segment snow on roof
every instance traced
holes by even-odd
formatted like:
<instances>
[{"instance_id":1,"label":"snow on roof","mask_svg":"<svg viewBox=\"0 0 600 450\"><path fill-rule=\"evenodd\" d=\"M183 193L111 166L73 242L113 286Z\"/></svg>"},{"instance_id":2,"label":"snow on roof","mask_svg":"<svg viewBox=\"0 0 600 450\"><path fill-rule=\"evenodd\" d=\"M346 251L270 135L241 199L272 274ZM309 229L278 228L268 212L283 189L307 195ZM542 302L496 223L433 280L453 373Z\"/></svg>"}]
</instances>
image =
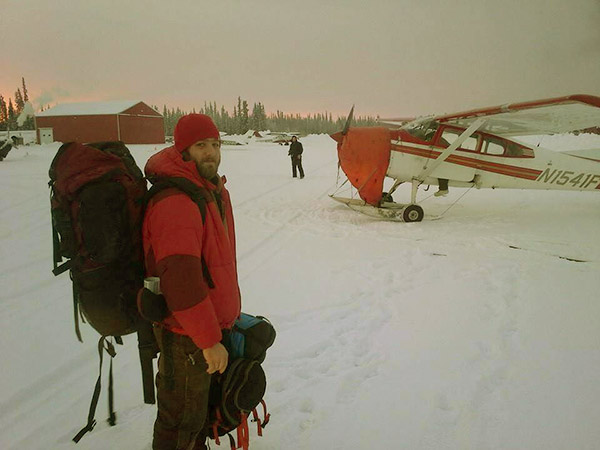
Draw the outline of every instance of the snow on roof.
<instances>
[{"instance_id":1,"label":"snow on roof","mask_svg":"<svg viewBox=\"0 0 600 450\"><path fill-rule=\"evenodd\" d=\"M124 101L89 102L71 103L60 104L42 112L36 114L37 117L52 116L88 115L104 115L117 114L122 112L141 102L141 101Z\"/></svg>"}]
</instances>

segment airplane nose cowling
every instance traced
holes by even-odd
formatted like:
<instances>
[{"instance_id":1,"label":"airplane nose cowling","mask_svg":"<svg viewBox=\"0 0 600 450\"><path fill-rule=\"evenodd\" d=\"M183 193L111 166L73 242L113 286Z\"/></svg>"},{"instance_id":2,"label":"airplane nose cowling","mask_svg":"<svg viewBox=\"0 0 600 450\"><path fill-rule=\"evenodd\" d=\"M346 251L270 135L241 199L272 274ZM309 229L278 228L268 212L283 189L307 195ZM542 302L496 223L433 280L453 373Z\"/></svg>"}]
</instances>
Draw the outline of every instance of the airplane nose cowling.
<instances>
[{"instance_id":1,"label":"airplane nose cowling","mask_svg":"<svg viewBox=\"0 0 600 450\"><path fill-rule=\"evenodd\" d=\"M358 191L361 198L366 202L377 207L382 197L383 183L389 165L391 148L390 131L383 127L366 127L364 128L350 128L345 136L341 132L330 136L337 141L338 158L342 169L351 183Z\"/></svg>"}]
</instances>

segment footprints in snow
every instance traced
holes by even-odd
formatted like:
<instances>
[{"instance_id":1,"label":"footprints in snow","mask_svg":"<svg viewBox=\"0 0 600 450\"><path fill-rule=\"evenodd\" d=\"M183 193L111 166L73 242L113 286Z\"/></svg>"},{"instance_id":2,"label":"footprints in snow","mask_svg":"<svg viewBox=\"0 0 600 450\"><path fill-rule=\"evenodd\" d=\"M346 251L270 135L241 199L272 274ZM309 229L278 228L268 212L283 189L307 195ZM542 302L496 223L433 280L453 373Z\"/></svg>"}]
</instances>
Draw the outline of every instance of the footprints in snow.
<instances>
[{"instance_id":1,"label":"footprints in snow","mask_svg":"<svg viewBox=\"0 0 600 450\"><path fill-rule=\"evenodd\" d=\"M511 378L511 365L519 350L519 339L516 304L519 294L520 269L510 262L508 267L501 267L503 262L494 262L478 268L471 276L482 281L482 286L477 287L481 294L476 305L476 315L482 322L482 330L474 339L473 346L475 350L471 357L466 357L461 365L461 373L446 385L444 389L435 395L432 412L422 435L421 449L454 448L487 448L488 443L498 441L492 436L496 431L493 425L501 423L508 418L510 413L505 402L505 393Z\"/></svg>"},{"instance_id":2,"label":"footprints in snow","mask_svg":"<svg viewBox=\"0 0 600 450\"><path fill-rule=\"evenodd\" d=\"M280 330L279 345L287 350L277 354L271 352L269 366L270 379L269 390L281 399L288 399L279 408L291 408L305 418L294 426L299 426L301 430L308 430L319 417L328 416L336 409L353 402L357 394L363 391L362 385L378 375L380 367L386 357L376 346L375 337L390 319L389 300L382 293L382 280L365 279L360 287L338 303L275 320ZM355 279L364 268L364 263L357 262L333 273L334 278ZM384 283L399 283L393 275L380 271ZM290 347L298 350L289 353ZM368 273L374 272L372 268L368 268Z\"/></svg>"}]
</instances>

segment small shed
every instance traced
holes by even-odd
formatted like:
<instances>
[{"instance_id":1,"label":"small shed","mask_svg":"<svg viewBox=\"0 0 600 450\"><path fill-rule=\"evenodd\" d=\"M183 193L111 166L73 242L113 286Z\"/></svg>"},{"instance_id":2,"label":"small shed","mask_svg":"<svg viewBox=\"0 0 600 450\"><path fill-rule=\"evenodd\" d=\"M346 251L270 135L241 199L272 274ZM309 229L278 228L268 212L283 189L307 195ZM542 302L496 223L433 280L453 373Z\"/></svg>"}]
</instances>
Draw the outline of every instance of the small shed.
<instances>
[{"instance_id":1,"label":"small shed","mask_svg":"<svg viewBox=\"0 0 600 450\"><path fill-rule=\"evenodd\" d=\"M163 116L158 112L143 102L139 101L111 101L107 102L91 102L62 104L36 114L37 143L78 141L84 143L91 142L120 140L127 144L156 144L165 142L164 123Z\"/></svg>"}]
</instances>

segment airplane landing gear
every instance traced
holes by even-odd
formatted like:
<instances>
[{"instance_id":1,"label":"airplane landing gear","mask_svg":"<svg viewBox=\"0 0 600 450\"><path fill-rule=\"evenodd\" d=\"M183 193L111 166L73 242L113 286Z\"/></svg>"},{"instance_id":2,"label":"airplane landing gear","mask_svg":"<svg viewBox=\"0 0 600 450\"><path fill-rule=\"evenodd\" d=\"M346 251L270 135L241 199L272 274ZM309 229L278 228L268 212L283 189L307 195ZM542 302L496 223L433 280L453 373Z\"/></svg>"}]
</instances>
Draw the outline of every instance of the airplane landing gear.
<instances>
[{"instance_id":1,"label":"airplane landing gear","mask_svg":"<svg viewBox=\"0 0 600 450\"><path fill-rule=\"evenodd\" d=\"M392 193L384 192L382 194L381 203L390 203L394 202L393 198L391 194Z\"/></svg>"},{"instance_id":2,"label":"airplane landing gear","mask_svg":"<svg viewBox=\"0 0 600 450\"><path fill-rule=\"evenodd\" d=\"M412 204L405 207L402 212L402 218L404 222L419 222L423 220L424 215L424 211L420 206L415 204Z\"/></svg>"}]
</instances>

